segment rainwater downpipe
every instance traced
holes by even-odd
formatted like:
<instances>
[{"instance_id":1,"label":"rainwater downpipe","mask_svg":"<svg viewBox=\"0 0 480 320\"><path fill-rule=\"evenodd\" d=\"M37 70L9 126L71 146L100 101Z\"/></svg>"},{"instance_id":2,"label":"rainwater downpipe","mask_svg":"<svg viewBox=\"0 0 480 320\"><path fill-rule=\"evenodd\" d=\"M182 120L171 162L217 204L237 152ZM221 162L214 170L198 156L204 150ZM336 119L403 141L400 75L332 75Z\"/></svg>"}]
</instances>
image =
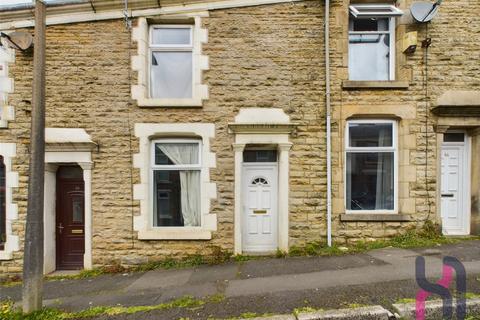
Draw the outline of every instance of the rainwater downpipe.
<instances>
[{"instance_id":1,"label":"rainwater downpipe","mask_svg":"<svg viewBox=\"0 0 480 320\"><path fill-rule=\"evenodd\" d=\"M330 0L325 0L325 66L326 72L325 76L326 88L326 127L327 149L327 243L330 248L332 245L332 219L331 215L332 209L332 187L331 182L332 178L331 155L331 101L330 78L330 59L329 36L329 27L330 5Z\"/></svg>"}]
</instances>

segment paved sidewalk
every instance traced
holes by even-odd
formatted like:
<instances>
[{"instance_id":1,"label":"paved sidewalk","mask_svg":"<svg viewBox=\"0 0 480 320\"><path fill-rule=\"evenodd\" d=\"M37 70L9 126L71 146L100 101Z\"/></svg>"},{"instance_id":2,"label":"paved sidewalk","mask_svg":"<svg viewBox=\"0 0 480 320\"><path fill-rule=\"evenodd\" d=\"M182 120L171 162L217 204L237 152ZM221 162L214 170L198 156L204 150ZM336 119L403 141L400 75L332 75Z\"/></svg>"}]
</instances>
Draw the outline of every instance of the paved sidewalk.
<instances>
[{"instance_id":1,"label":"paved sidewalk","mask_svg":"<svg viewBox=\"0 0 480 320\"><path fill-rule=\"evenodd\" d=\"M155 305L187 295L201 298L218 294L225 296L225 300L218 303L208 303L196 310L178 309L153 311L148 313L113 317L101 317L101 319L175 319L186 317L192 319L206 319L210 316L221 318L236 316L246 312L265 313L291 313L293 309L305 306L317 308L341 308L353 304L380 305L388 307L400 298L413 298L418 288L415 282L414 262L417 255L426 256L427 276L436 279L440 278L443 255L455 256L464 263L468 277L468 292L480 293L480 241L467 241L456 244L424 249L408 250L392 248L374 250L364 254L348 255L336 257L309 257L278 259L269 258L244 262L177 270L158 270L142 273L120 275L107 275L89 279L77 280L51 281L45 284L45 304L71 311L76 311L95 306L116 306ZM18 286L9 288L0 287L0 300L8 298L19 301L22 288Z\"/></svg>"}]
</instances>

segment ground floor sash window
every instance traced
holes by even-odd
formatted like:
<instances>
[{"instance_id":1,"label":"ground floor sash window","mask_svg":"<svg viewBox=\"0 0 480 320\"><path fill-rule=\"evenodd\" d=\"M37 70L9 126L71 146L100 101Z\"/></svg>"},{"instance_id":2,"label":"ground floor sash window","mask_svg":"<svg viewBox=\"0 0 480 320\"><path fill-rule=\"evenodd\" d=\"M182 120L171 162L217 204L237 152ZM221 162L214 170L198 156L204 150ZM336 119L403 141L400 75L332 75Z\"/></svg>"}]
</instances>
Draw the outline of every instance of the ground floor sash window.
<instances>
[{"instance_id":1,"label":"ground floor sash window","mask_svg":"<svg viewBox=\"0 0 480 320\"><path fill-rule=\"evenodd\" d=\"M377 211L392 212L396 210L396 154L397 150L396 143L396 122L387 120L356 120L347 122L346 151L346 207L347 211Z\"/></svg>"},{"instance_id":2,"label":"ground floor sash window","mask_svg":"<svg viewBox=\"0 0 480 320\"><path fill-rule=\"evenodd\" d=\"M197 227L201 226L201 203L200 176L201 170L200 147L200 142L193 140L158 140L153 142L152 176L153 182L153 227Z\"/></svg>"},{"instance_id":3,"label":"ground floor sash window","mask_svg":"<svg viewBox=\"0 0 480 320\"><path fill-rule=\"evenodd\" d=\"M6 239L6 170L3 157L0 155L0 250L3 250L5 245Z\"/></svg>"}]
</instances>

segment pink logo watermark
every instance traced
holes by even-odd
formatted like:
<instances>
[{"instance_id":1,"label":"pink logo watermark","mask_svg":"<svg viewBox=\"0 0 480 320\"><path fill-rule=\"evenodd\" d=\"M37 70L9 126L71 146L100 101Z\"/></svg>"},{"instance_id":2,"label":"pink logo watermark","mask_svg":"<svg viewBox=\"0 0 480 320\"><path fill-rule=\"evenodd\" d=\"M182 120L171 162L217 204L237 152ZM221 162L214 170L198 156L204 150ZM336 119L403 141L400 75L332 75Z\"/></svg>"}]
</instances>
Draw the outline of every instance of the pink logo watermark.
<instances>
[{"instance_id":1,"label":"pink logo watermark","mask_svg":"<svg viewBox=\"0 0 480 320\"><path fill-rule=\"evenodd\" d=\"M439 295L443 301L443 319L453 319L452 295L449 289L449 287L453 279L454 270L456 275L456 318L459 319L464 320L466 316L466 301L465 297L466 289L466 273L463 265L456 257L444 257L443 261L442 278L436 283L429 282L426 278L425 271L425 261L424 257L420 256L416 258L416 280L421 289L418 292L416 296L416 320L425 320L425 308L426 300L430 295L435 294Z\"/></svg>"}]
</instances>

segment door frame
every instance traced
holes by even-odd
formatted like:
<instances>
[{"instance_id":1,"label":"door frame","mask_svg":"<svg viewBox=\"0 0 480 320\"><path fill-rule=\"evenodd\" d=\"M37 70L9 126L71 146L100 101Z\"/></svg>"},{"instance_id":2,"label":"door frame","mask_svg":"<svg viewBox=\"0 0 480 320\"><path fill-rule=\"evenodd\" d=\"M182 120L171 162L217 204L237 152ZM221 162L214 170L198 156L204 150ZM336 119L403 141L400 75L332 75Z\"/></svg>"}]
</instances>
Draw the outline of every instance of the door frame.
<instances>
[{"instance_id":1,"label":"door frame","mask_svg":"<svg viewBox=\"0 0 480 320\"><path fill-rule=\"evenodd\" d=\"M228 124L228 132L234 134L234 141L232 145L234 154L234 254L242 254L242 174L243 152L246 145L276 145L278 153L278 202L277 206L278 214L278 249L286 253L289 251L289 156L290 150L293 144L289 140L290 135L296 130L297 124L290 121L290 117L280 108L268 108L264 107L258 108L249 107L240 109L233 122Z\"/></svg>"},{"instance_id":2,"label":"door frame","mask_svg":"<svg viewBox=\"0 0 480 320\"><path fill-rule=\"evenodd\" d=\"M444 142L443 139L444 135L442 135L442 139L440 145L439 161L440 181L440 185L437 189L439 202L438 206L440 214L440 220L442 224L442 233L445 235L470 235L471 211L471 139L466 130L449 130L444 133L463 133L465 138L464 142ZM441 192L442 176L441 172L442 160L442 154L443 148L450 146L460 146L464 147L463 158L463 172L464 178L463 180L465 188L462 193L463 213L465 218L462 232L458 233L452 233L448 234L444 232L442 214L441 210L442 204Z\"/></svg>"},{"instance_id":3,"label":"door frame","mask_svg":"<svg viewBox=\"0 0 480 320\"><path fill-rule=\"evenodd\" d=\"M236 134L236 143L233 144L235 155L235 192L234 221L234 254L243 254L242 238L243 232L242 222L243 212L242 208L243 202L243 184L242 180L243 172L243 152L246 145L267 144L276 144L278 153L277 163L278 169L277 183L278 187L277 192L278 232L277 230L278 244L278 249L284 252L288 252L289 248L289 158L289 154L292 144L288 140L288 134L279 134L275 135L261 134Z\"/></svg>"},{"instance_id":4,"label":"door frame","mask_svg":"<svg viewBox=\"0 0 480 320\"><path fill-rule=\"evenodd\" d=\"M45 154L45 181L44 224L44 274L50 273L56 270L56 198L56 172L59 166L64 165L77 165L81 167L83 171L84 189L84 203L85 225L84 229L85 239L85 249L83 267L85 269L93 269L92 256L92 172L93 164L91 158L91 152L87 151L47 151Z\"/></svg>"},{"instance_id":5,"label":"door frame","mask_svg":"<svg viewBox=\"0 0 480 320\"><path fill-rule=\"evenodd\" d=\"M263 251L259 250L259 253L268 253L276 250L279 246L279 212L278 208L279 202L279 167L278 162L247 162L249 163L242 162L242 191L247 187L247 185L250 181L243 179L246 172L246 169L250 168L254 169L273 168L276 176L275 179L276 186L275 201L271 203L274 204L276 219L275 223L276 225L275 231L276 241L276 248L272 249L267 249ZM243 246L243 237L245 234L245 230L243 227L247 225L245 208L244 205L245 198L245 194L242 192L242 248ZM246 252L252 253L256 253L258 252L254 250L250 251L245 249Z\"/></svg>"}]
</instances>

